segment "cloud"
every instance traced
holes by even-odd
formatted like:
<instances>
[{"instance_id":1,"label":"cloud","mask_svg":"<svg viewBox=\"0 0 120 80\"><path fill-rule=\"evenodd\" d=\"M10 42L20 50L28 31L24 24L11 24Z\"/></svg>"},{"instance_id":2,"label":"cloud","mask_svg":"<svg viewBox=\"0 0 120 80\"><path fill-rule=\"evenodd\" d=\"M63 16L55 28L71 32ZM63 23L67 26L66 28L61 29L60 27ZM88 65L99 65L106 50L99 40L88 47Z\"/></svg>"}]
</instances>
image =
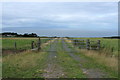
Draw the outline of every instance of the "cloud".
<instances>
[{"instance_id":1,"label":"cloud","mask_svg":"<svg viewBox=\"0 0 120 80\"><path fill-rule=\"evenodd\" d=\"M103 28L106 31L117 31L117 15L118 17L117 8L117 3L111 2L90 2L62 2L58 3L50 2L44 3L46 2L36 3L29 3L25 2L27 3L3 3L3 14L2 18L3 22L3 28L5 28L5 31L9 26L9 28L16 27L14 28L21 27L36 28L40 30L46 29L50 30L50 29L73 30L81 30L85 32L90 31L100 31L100 32L104 31Z\"/></svg>"}]
</instances>

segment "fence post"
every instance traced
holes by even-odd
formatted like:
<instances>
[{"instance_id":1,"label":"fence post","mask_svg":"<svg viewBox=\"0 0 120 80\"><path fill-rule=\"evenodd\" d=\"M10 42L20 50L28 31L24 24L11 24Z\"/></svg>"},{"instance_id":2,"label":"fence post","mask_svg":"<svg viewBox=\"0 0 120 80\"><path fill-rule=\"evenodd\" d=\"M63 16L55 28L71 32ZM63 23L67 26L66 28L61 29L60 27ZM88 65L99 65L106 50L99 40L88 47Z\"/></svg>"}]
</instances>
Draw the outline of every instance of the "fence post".
<instances>
[{"instance_id":1,"label":"fence post","mask_svg":"<svg viewBox=\"0 0 120 80\"><path fill-rule=\"evenodd\" d=\"M86 41L86 49L89 50L90 50L90 42L88 38Z\"/></svg>"},{"instance_id":2,"label":"fence post","mask_svg":"<svg viewBox=\"0 0 120 80\"><path fill-rule=\"evenodd\" d=\"M34 41L32 41L31 46L32 49L34 49Z\"/></svg>"},{"instance_id":3,"label":"fence post","mask_svg":"<svg viewBox=\"0 0 120 80\"><path fill-rule=\"evenodd\" d=\"M38 44L38 52L41 48L41 42L39 37Z\"/></svg>"},{"instance_id":4,"label":"fence post","mask_svg":"<svg viewBox=\"0 0 120 80\"><path fill-rule=\"evenodd\" d=\"M97 48L100 49L100 40L98 40L97 43L97 45L98 43Z\"/></svg>"}]
</instances>

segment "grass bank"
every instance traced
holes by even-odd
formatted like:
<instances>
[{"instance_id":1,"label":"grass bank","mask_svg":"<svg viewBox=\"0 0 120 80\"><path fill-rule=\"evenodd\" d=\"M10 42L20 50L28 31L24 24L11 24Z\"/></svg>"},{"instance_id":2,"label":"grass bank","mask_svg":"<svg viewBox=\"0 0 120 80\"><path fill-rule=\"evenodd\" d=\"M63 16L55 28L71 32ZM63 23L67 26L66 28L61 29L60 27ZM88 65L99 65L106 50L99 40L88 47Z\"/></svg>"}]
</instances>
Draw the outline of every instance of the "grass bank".
<instances>
[{"instance_id":1,"label":"grass bank","mask_svg":"<svg viewBox=\"0 0 120 80\"><path fill-rule=\"evenodd\" d=\"M13 54L3 57L3 66L2 64L3 69L1 70L3 70L2 75L3 73L3 78L39 78L43 77L41 75L43 72L43 70L42 70L44 67L46 60L46 58L48 54L44 52L40 52L34 53L36 52L26 51L28 52L24 52L20 54Z\"/></svg>"}]
</instances>

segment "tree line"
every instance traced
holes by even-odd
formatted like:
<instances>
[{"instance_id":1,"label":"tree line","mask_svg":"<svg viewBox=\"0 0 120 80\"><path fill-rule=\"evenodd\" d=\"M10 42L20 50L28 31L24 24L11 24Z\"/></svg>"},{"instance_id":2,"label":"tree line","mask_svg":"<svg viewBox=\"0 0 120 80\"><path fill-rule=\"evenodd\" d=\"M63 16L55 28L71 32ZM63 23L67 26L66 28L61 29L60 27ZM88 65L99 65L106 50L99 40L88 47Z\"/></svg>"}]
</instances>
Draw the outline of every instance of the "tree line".
<instances>
[{"instance_id":1,"label":"tree line","mask_svg":"<svg viewBox=\"0 0 120 80\"><path fill-rule=\"evenodd\" d=\"M104 37L102 38L113 39L120 39L120 36L114 36L110 37Z\"/></svg>"},{"instance_id":2,"label":"tree line","mask_svg":"<svg viewBox=\"0 0 120 80\"><path fill-rule=\"evenodd\" d=\"M0 34L4 37L37 37L39 36L35 33L29 33L31 34L28 33L20 34L12 32L5 32Z\"/></svg>"}]
</instances>

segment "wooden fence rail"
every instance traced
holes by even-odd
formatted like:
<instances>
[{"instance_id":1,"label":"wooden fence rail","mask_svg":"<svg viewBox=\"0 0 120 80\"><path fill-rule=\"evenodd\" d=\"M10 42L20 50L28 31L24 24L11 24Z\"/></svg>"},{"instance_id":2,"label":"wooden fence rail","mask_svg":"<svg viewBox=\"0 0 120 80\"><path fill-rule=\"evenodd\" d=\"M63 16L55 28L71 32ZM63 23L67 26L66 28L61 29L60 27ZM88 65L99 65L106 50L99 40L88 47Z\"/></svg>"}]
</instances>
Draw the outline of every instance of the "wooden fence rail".
<instances>
[{"instance_id":1,"label":"wooden fence rail","mask_svg":"<svg viewBox=\"0 0 120 80\"><path fill-rule=\"evenodd\" d=\"M18 50L22 50L20 51L24 50L22 51L29 49L31 49L33 51L41 51L42 50L41 45L43 43L49 42L46 40L46 42L41 40L41 38L37 38L39 39L36 41L31 41L27 43L24 44L26 44L25 47L22 47L20 41L19 42L17 41L13 42L13 47L16 53L17 51ZM47 39L51 41L53 39Z\"/></svg>"},{"instance_id":2,"label":"wooden fence rail","mask_svg":"<svg viewBox=\"0 0 120 80\"><path fill-rule=\"evenodd\" d=\"M77 46L81 49L94 50L99 50L100 48L100 40L95 40L95 41L87 39L70 39L75 47L76 46Z\"/></svg>"},{"instance_id":3,"label":"wooden fence rail","mask_svg":"<svg viewBox=\"0 0 120 80\"><path fill-rule=\"evenodd\" d=\"M41 39L39 38L37 42L32 41L31 44L31 48L32 50L36 50L40 51L41 49Z\"/></svg>"}]
</instances>

